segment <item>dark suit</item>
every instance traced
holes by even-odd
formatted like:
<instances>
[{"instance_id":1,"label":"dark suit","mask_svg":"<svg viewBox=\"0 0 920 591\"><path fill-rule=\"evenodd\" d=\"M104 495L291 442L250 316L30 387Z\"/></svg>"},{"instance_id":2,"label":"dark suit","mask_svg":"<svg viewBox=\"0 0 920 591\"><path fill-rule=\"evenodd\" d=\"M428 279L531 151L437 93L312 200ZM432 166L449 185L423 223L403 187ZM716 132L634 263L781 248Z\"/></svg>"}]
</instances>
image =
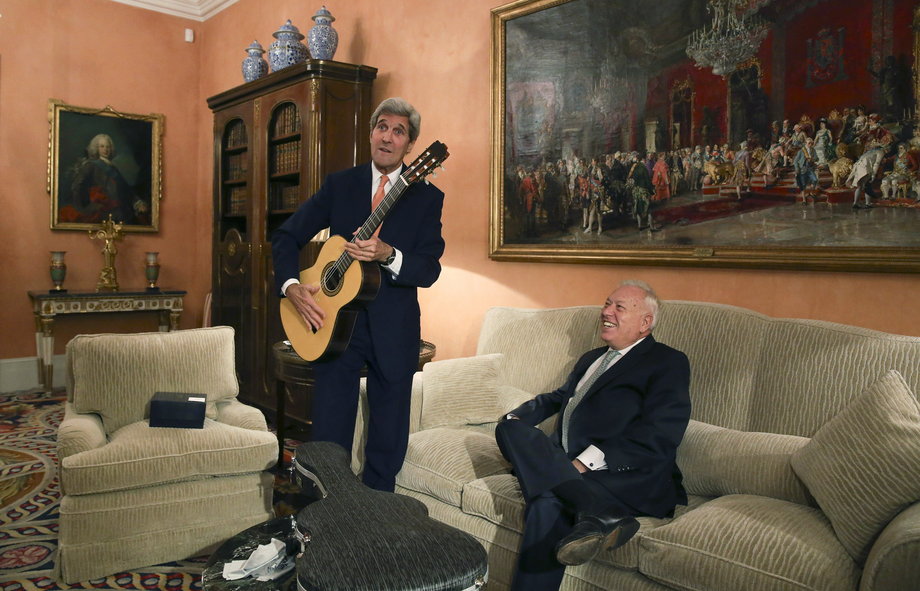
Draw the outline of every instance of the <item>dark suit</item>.
<instances>
[{"instance_id":1,"label":"dark suit","mask_svg":"<svg viewBox=\"0 0 920 591\"><path fill-rule=\"evenodd\" d=\"M579 382L591 364L606 351L607 347L592 350L580 358L563 386L553 392L540 395L510 412L521 420L504 420L496 428L496 437L502 451L512 464L526 500L524 533L514 589L557 589L565 568L555 560L555 544L572 530L573 514L550 490L572 478L583 478L604 505L625 517L631 515L670 516L676 504L686 504L687 499L676 463L676 451L690 418L689 362L683 353L657 342L649 335L602 374L572 413L569 425L569 451L565 453L561 441L563 413ZM592 445L603 451L607 469L591 471L580 475L570 462ZM559 417L554 432L548 437L532 427L557 413Z\"/></svg>"},{"instance_id":2,"label":"dark suit","mask_svg":"<svg viewBox=\"0 0 920 591\"><path fill-rule=\"evenodd\" d=\"M416 288L431 286L440 274L440 258L444 250L440 220L444 194L433 185L418 183L410 186L392 208L381 226L379 238L400 251L403 258L398 278L381 268L381 284L376 298L359 314L349 346L343 354L333 360L314 364L315 382L312 407L313 439L334 441L351 451L356 414L360 370L366 364L368 368L368 400L370 408L364 482L375 488L392 491L396 473L401 467L406 452L411 381L418 364L420 336L420 312ZM275 281L279 292L284 282L300 275L299 251L319 231L328 227L331 233L350 239L371 213L371 164L367 164L329 175L318 192L301 206L272 236Z\"/></svg>"}]
</instances>

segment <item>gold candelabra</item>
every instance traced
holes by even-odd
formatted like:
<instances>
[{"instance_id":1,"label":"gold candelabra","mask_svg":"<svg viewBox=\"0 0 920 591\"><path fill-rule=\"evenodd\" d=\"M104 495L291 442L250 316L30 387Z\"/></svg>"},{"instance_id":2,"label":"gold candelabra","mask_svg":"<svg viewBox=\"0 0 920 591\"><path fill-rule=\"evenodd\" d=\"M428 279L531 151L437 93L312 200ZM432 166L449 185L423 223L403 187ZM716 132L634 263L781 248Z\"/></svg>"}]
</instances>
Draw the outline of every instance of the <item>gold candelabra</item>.
<instances>
[{"instance_id":1,"label":"gold candelabra","mask_svg":"<svg viewBox=\"0 0 920 591\"><path fill-rule=\"evenodd\" d=\"M121 223L114 221L110 213L108 218L100 224L99 228L88 231L90 238L104 240L104 246L102 250L104 261L104 265L100 273L95 291L119 291L115 263L115 258L118 251L114 242L123 240L124 236Z\"/></svg>"}]
</instances>

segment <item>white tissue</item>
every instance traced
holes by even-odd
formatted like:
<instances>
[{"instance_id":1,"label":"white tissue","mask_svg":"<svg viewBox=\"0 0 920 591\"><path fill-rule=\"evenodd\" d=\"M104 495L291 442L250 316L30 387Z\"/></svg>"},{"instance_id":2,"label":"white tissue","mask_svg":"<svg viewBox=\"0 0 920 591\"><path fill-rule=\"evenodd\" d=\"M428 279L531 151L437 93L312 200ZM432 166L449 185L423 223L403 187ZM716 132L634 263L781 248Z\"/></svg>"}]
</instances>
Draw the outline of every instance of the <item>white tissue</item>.
<instances>
[{"instance_id":1,"label":"white tissue","mask_svg":"<svg viewBox=\"0 0 920 591\"><path fill-rule=\"evenodd\" d=\"M225 563L223 570L223 579L228 580L234 580L249 576L261 581L272 580L287 572L294 564L294 560L287 560L288 564L283 564L287 558L285 551L285 543L276 539L272 538L268 544L258 546L246 560L236 560Z\"/></svg>"}]
</instances>

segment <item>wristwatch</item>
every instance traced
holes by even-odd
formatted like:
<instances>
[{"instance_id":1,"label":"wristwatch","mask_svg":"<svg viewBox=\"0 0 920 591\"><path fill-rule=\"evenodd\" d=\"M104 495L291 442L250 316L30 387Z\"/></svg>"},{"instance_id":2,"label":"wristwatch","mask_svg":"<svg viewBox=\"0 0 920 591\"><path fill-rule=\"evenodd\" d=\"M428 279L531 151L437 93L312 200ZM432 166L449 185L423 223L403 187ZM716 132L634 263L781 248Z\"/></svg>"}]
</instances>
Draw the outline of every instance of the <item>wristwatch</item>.
<instances>
[{"instance_id":1,"label":"wristwatch","mask_svg":"<svg viewBox=\"0 0 920 591\"><path fill-rule=\"evenodd\" d=\"M392 264L395 260L396 258L396 250L397 249L393 248L392 252L382 264L384 266L388 266Z\"/></svg>"}]
</instances>

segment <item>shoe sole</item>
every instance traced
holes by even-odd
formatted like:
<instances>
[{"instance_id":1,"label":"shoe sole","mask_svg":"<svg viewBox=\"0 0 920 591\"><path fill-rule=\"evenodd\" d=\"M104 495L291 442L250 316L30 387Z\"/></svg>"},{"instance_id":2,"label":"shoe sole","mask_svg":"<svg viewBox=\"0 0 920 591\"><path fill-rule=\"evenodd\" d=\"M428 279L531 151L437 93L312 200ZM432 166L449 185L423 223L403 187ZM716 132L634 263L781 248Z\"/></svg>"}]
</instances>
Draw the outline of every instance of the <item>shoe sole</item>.
<instances>
[{"instance_id":1,"label":"shoe sole","mask_svg":"<svg viewBox=\"0 0 920 591\"><path fill-rule=\"evenodd\" d=\"M561 563L568 566L573 566L583 564L594 558L605 544L607 539L617 535L616 530L607 536L596 535L584 537L570 542L562 546L558 551L556 555L557 560Z\"/></svg>"},{"instance_id":2,"label":"shoe sole","mask_svg":"<svg viewBox=\"0 0 920 591\"><path fill-rule=\"evenodd\" d=\"M567 543L558 550L556 557L559 562L568 566L575 566L583 564L591 560L599 554L601 550L610 551L620 547L629 541L639 529L639 522L633 521L617 527L606 536L598 535L588 536Z\"/></svg>"},{"instance_id":3,"label":"shoe sole","mask_svg":"<svg viewBox=\"0 0 920 591\"><path fill-rule=\"evenodd\" d=\"M617 528L607 536L604 544L603 549L607 551L611 551L624 545L636 534L640 527L640 524L634 520Z\"/></svg>"}]
</instances>

